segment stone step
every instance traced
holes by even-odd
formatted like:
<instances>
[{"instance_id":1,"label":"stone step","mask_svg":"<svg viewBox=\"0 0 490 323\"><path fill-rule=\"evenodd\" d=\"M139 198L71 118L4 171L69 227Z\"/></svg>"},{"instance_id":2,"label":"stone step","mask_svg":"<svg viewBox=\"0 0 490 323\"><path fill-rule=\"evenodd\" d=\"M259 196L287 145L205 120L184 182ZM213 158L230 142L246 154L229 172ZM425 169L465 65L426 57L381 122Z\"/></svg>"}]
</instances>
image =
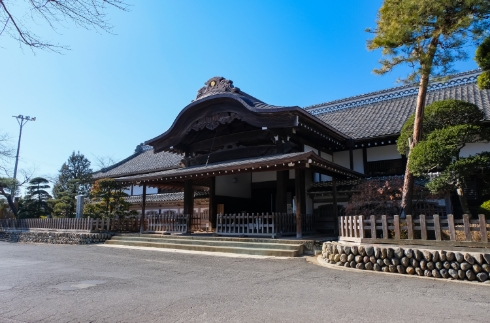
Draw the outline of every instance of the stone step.
<instances>
[{"instance_id":1,"label":"stone step","mask_svg":"<svg viewBox=\"0 0 490 323\"><path fill-rule=\"evenodd\" d=\"M216 240L212 238L191 239L183 237L176 238L171 236L167 237L163 236L155 237L150 237L146 236L115 236L110 240L112 244L116 244L116 241L146 242L153 243L192 245L212 246L219 247L257 248L261 249L288 250L299 251L303 252L303 245L296 242L296 244L283 244L276 240L273 243L269 242L266 243L262 242L245 241L225 240Z\"/></svg>"},{"instance_id":2,"label":"stone step","mask_svg":"<svg viewBox=\"0 0 490 323\"><path fill-rule=\"evenodd\" d=\"M123 240L119 239L115 240L106 240L105 244L116 245L161 248L198 251L218 252L242 254L284 257L295 257L303 254L303 247L302 245L295 250L274 249L266 248L261 248L258 243L257 246L241 247L234 246L234 247L222 245L189 244L180 243L184 240L177 240L166 242L155 242L131 240ZM262 244L262 246L266 244Z\"/></svg>"}]
</instances>

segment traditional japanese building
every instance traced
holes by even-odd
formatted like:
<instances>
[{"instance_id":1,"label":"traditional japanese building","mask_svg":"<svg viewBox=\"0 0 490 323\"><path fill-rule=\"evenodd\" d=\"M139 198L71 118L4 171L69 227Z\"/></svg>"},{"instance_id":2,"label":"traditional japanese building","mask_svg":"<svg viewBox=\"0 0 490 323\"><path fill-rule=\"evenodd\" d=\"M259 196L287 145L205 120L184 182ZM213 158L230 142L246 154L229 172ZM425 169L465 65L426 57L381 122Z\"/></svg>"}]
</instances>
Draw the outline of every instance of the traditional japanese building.
<instances>
[{"instance_id":1,"label":"traditional japanese building","mask_svg":"<svg viewBox=\"0 0 490 323\"><path fill-rule=\"evenodd\" d=\"M269 105L234 86L233 82L222 77L213 77L199 90L196 98L188 106L184 107L168 130L138 146L134 154L120 162L94 174L94 178L112 177L128 186L129 201L144 213L163 213L169 211L186 214L201 213L209 229L217 226L217 214L269 213L294 214L298 237L302 234L308 215L317 214L315 222L307 224L316 230L335 231L340 206L347 201L349 186L366 177L404 174L406 159L396 150L396 140L405 121L414 112L418 87L404 86L302 108L297 106L284 107ZM428 89L427 103L450 98L473 102L485 112L485 121L490 121L490 91L480 91L476 85L478 70L454 75L446 81L432 83ZM465 156L490 149L490 142L467 144L461 152ZM477 205L480 199L477 178L468 187L470 204Z\"/></svg>"}]
</instances>

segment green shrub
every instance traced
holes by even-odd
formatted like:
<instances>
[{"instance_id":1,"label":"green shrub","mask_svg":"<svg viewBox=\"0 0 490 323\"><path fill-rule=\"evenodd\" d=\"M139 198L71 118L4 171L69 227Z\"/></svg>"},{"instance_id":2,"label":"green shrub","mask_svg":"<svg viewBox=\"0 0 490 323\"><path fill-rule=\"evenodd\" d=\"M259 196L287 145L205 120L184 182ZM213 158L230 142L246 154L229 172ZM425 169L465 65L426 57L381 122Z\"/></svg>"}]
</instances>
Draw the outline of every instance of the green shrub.
<instances>
[{"instance_id":1,"label":"green shrub","mask_svg":"<svg viewBox=\"0 0 490 323\"><path fill-rule=\"evenodd\" d=\"M477 81L478 88L481 90L488 89L490 89L490 71L485 71L478 76Z\"/></svg>"},{"instance_id":2,"label":"green shrub","mask_svg":"<svg viewBox=\"0 0 490 323\"><path fill-rule=\"evenodd\" d=\"M487 215L485 216L490 217L490 200L488 200L481 204L479 209L479 213L482 214Z\"/></svg>"}]
</instances>

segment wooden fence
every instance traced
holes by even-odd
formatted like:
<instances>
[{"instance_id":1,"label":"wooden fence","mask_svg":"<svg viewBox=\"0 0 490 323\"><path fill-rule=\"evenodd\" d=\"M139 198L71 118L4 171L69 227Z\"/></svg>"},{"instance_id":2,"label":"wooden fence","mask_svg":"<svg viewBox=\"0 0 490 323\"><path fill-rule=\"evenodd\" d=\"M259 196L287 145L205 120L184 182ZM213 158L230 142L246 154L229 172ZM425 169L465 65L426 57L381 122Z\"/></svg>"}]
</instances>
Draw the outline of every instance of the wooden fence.
<instances>
[{"instance_id":1,"label":"wooden fence","mask_svg":"<svg viewBox=\"0 0 490 323\"><path fill-rule=\"evenodd\" d=\"M401 219L399 215L389 217L385 215L378 217L373 215L366 217L362 215L356 216L343 216L339 217L339 240L372 243L395 243L430 245L436 245L482 247L490 247L489 240L490 224L490 220L486 220L485 216L480 214L477 219L470 219L469 215L465 214L462 219L454 219L452 213L443 218L437 214L430 216L421 214L418 218L407 215L405 219Z\"/></svg>"},{"instance_id":2,"label":"wooden fence","mask_svg":"<svg viewBox=\"0 0 490 323\"><path fill-rule=\"evenodd\" d=\"M167 213L165 214L157 215L153 215L147 216L146 221L147 219L146 230L148 232L180 232L182 233L187 232L187 215L172 213Z\"/></svg>"},{"instance_id":3,"label":"wooden fence","mask_svg":"<svg viewBox=\"0 0 490 323\"><path fill-rule=\"evenodd\" d=\"M124 232L135 232L139 231L139 219L103 219L81 218L62 218L40 219L35 219L4 219L0 220L0 230L29 230L33 229L38 230L80 231L91 232L119 231Z\"/></svg>"},{"instance_id":4,"label":"wooden fence","mask_svg":"<svg viewBox=\"0 0 490 323\"><path fill-rule=\"evenodd\" d=\"M296 214L276 213L270 213L255 214L243 213L241 214L221 214L217 216L217 224L216 233L226 235L262 236L269 236L273 237L285 235L296 235ZM315 226L314 217L312 214L302 215L302 233L306 234L315 232Z\"/></svg>"}]
</instances>

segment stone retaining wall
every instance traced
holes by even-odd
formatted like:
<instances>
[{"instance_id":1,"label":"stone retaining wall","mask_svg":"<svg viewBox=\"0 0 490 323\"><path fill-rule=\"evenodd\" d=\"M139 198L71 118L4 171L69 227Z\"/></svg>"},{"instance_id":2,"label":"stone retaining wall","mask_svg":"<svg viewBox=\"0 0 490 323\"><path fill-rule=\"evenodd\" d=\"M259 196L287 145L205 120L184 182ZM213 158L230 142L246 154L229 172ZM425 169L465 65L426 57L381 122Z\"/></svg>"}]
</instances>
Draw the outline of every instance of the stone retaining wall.
<instances>
[{"instance_id":1,"label":"stone retaining wall","mask_svg":"<svg viewBox=\"0 0 490 323\"><path fill-rule=\"evenodd\" d=\"M405 248L390 248L334 242L325 242L322 248L322 256L328 263L346 267L355 268L361 270L369 270L412 275L424 276L444 279L476 281L490 283L489 277L490 269L490 254L472 253L462 253L458 252L429 250Z\"/></svg>"},{"instance_id":2,"label":"stone retaining wall","mask_svg":"<svg viewBox=\"0 0 490 323\"><path fill-rule=\"evenodd\" d=\"M0 233L0 241L14 242L35 243L64 244L76 244L80 245L85 244L98 243L103 242L111 238L113 234L107 233L93 233L71 232L35 231L5 231Z\"/></svg>"}]
</instances>

